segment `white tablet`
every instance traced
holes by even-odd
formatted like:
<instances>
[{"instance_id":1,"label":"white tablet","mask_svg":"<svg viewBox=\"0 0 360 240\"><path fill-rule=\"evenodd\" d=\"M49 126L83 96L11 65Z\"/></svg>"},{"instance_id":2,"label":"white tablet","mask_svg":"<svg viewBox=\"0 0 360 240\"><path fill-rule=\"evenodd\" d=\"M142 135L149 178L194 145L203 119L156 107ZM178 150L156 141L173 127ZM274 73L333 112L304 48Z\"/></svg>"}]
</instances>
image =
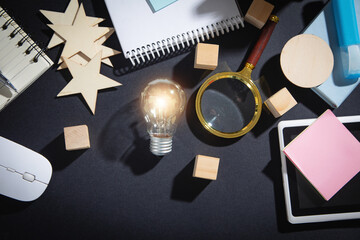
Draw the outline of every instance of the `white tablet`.
<instances>
[{"instance_id":1,"label":"white tablet","mask_svg":"<svg viewBox=\"0 0 360 240\"><path fill-rule=\"evenodd\" d=\"M360 219L360 172L351 180L332 198L328 201L324 200L321 196L315 189L286 157L282 151L286 145L317 119L312 119L294 120L282 121L278 123L278 133L279 137L283 184L287 217L289 222L293 224L317 222L322 222L352 219ZM337 117L352 133L360 141L360 115L356 116Z\"/></svg>"}]
</instances>

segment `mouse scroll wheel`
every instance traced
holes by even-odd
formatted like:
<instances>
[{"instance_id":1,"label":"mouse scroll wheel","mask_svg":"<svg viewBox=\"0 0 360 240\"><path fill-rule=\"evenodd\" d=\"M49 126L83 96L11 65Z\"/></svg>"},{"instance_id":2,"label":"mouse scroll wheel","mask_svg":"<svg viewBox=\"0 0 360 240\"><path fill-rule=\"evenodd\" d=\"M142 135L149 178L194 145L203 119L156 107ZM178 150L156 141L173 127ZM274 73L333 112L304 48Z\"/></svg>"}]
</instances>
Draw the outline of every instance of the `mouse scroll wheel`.
<instances>
[{"instance_id":1,"label":"mouse scroll wheel","mask_svg":"<svg viewBox=\"0 0 360 240\"><path fill-rule=\"evenodd\" d=\"M23 179L29 181L29 182L33 182L35 179L35 175L33 175L29 173L25 172L23 175Z\"/></svg>"}]
</instances>

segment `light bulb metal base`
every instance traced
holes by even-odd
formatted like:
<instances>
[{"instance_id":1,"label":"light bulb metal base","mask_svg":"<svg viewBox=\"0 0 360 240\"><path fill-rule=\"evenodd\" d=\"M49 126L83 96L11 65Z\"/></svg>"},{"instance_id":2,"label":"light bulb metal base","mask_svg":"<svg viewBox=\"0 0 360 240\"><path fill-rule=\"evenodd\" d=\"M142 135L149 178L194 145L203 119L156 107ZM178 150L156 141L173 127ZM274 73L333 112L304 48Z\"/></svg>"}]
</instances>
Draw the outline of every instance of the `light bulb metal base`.
<instances>
[{"instance_id":1,"label":"light bulb metal base","mask_svg":"<svg viewBox=\"0 0 360 240\"><path fill-rule=\"evenodd\" d=\"M159 156L163 156L172 151L172 137L157 137L151 136L150 143L150 150L154 155Z\"/></svg>"}]
</instances>

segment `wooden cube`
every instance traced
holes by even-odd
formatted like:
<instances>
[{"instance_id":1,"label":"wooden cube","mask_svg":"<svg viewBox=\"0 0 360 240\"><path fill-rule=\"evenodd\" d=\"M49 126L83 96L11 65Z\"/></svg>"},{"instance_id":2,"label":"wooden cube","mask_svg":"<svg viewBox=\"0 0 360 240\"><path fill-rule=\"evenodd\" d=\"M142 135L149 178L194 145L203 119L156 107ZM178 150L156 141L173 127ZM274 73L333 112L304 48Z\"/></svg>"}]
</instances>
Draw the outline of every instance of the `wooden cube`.
<instances>
[{"instance_id":1,"label":"wooden cube","mask_svg":"<svg viewBox=\"0 0 360 240\"><path fill-rule=\"evenodd\" d=\"M273 95L264 102L266 106L270 111L275 118L277 118L281 116L297 104L297 102L286 88L282 88L282 89Z\"/></svg>"},{"instance_id":2,"label":"wooden cube","mask_svg":"<svg viewBox=\"0 0 360 240\"><path fill-rule=\"evenodd\" d=\"M88 128L87 125L79 125L77 126L65 127L64 129L65 147L67 151L76 150L86 149L90 148L90 144Z\"/></svg>"},{"instance_id":3,"label":"wooden cube","mask_svg":"<svg viewBox=\"0 0 360 240\"><path fill-rule=\"evenodd\" d=\"M195 161L193 176L194 177L202 178L212 180L216 180L217 176L219 163L220 159L218 158L201 155L197 155Z\"/></svg>"},{"instance_id":4,"label":"wooden cube","mask_svg":"<svg viewBox=\"0 0 360 240\"><path fill-rule=\"evenodd\" d=\"M253 0L253 1L247 12L245 16L245 20L256 27L260 29L264 26L275 6L263 0Z\"/></svg>"},{"instance_id":5,"label":"wooden cube","mask_svg":"<svg viewBox=\"0 0 360 240\"><path fill-rule=\"evenodd\" d=\"M213 44L198 43L195 52L195 57L194 68L200 69L204 69L213 70L217 67L218 63L219 45Z\"/></svg>"}]
</instances>

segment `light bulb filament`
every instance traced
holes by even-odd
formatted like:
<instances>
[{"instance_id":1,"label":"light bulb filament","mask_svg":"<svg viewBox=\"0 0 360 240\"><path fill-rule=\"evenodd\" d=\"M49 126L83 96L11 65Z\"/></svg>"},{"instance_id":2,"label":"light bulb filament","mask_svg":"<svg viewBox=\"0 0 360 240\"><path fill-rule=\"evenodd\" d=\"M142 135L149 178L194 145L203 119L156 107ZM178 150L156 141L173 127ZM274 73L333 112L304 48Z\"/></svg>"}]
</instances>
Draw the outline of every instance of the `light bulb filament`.
<instances>
[{"instance_id":1,"label":"light bulb filament","mask_svg":"<svg viewBox=\"0 0 360 240\"><path fill-rule=\"evenodd\" d=\"M166 102L164 98L162 97L157 97L156 101L155 102L157 108L162 109L166 108Z\"/></svg>"}]
</instances>

